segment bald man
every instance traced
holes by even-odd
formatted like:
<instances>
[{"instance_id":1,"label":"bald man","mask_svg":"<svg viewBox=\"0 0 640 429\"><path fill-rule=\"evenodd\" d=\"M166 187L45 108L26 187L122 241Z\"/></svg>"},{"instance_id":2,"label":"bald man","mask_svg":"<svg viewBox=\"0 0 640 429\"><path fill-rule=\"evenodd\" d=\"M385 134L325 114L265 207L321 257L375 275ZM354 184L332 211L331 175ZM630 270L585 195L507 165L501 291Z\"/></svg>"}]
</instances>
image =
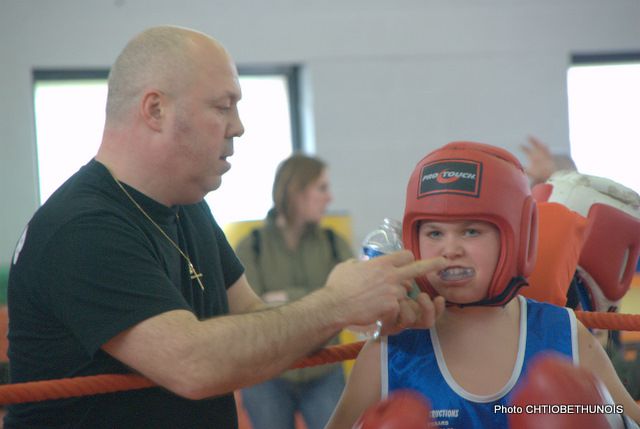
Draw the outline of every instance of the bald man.
<instances>
[{"instance_id":1,"label":"bald man","mask_svg":"<svg viewBox=\"0 0 640 429\"><path fill-rule=\"evenodd\" d=\"M366 325L382 318L389 333L408 326L429 327L442 309L424 295L409 301L406 292L412 278L442 267L442 260L415 262L408 251L365 262L350 261L337 266L322 289L285 306L266 309L248 284L241 265L203 199L207 193L220 187L222 175L231 168L228 158L233 155L233 139L244 132L236 107L241 95L236 68L227 51L213 38L189 29L165 26L148 29L131 40L117 59L110 73L105 130L98 154L50 197L28 223L14 254L9 282L10 346L11 380L17 382L113 373L140 373L160 385L156 388L10 406L4 428L28 427L103 428L237 428L237 417L232 391L276 376L300 358L317 349L346 325Z\"/></svg>"}]
</instances>

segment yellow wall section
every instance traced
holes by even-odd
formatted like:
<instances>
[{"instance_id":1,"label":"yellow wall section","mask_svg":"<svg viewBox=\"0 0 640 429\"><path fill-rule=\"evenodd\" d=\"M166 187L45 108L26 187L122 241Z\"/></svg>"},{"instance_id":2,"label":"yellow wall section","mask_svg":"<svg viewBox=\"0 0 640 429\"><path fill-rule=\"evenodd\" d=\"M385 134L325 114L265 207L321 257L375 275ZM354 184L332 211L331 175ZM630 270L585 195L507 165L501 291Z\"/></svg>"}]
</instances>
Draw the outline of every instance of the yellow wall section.
<instances>
[{"instance_id":1,"label":"yellow wall section","mask_svg":"<svg viewBox=\"0 0 640 429\"><path fill-rule=\"evenodd\" d=\"M321 226L328 228L331 228L349 243L353 241L352 222L349 214L326 214L321 222ZM234 222L226 225L223 229L228 240L232 247L235 248L241 239L251 232L255 228L260 227L263 223L263 219L258 220L253 220Z\"/></svg>"}]
</instances>

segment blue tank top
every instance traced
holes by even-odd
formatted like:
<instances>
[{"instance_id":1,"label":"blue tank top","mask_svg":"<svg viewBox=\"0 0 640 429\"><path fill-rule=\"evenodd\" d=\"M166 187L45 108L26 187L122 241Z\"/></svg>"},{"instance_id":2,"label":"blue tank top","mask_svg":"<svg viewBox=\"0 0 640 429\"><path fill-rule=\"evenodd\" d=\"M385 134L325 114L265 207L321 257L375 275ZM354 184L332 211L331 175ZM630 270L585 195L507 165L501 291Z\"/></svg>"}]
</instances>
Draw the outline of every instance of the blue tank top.
<instances>
[{"instance_id":1,"label":"blue tank top","mask_svg":"<svg viewBox=\"0 0 640 429\"><path fill-rule=\"evenodd\" d=\"M574 313L568 309L519 297L520 313L520 331L517 358L511 378L501 390L492 395L483 396L468 393L454 381L448 370L441 351L436 330L408 330L383 341L381 361L382 397L386 397L390 391L401 389L413 389L422 393L430 400L432 408L432 417L439 429L508 428L508 414L504 412L495 412L495 405L508 407L513 388L527 369L528 364L533 356L542 351L554 351L571 358L576 366L578 362L577 327Z\"/></svg>"}]
</instances>

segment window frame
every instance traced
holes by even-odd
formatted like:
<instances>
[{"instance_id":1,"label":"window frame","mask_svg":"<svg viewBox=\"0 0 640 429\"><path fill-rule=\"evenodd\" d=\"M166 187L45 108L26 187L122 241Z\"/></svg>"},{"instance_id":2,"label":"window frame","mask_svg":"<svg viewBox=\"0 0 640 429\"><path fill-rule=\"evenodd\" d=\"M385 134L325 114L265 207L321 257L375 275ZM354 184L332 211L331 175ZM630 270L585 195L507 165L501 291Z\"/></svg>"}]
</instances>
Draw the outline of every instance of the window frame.
<instances>
[{"instance_id":1,"label":"window frame","mask_svg":"<svg viewBox=\"0 0 640 429\"><path fill-rule=\"evenodd\" d=\"M274 76L283 79L287 94L288 109L291 145L289 153L293 154L303 150L303 116L300 89L300 78L301 68L297 65L243 65L238 67L239 78L248 77ZM61 69L50 69L44 68L32 70L32 94L34 98L33 124L36 131L34 139L37 182L37 191L39 204L44 203L43 199L49 195L42 195L41 182L40 148L38 140L38 130L37 109L35 96L39 83L50 81L58 81L62 83L66 81L108 81L109 69L105 68ZM258 211L262 211L262 202ZM248 216L255 216L251 212Z\"/></svg>"},{"instance_id":2,"label":"window frame","mask_svg":"<svg viewBox=\"0 0 640 429\"><path fill-rule=\"evenodd\" d=\"M238 76L245 76L283 75L286 79L288 88L288 98L290 109L290 118L292 142L292 148L293 152L301 151L303 146L302 137L302 116L300 88L300 77L301 67L298 65L247 65L245 66L238 66ZM32 94L38 81L55 80L92 80L103 79L107 81L110 69L106 68L86 69L34 69L32 73L32 83L33 87Z\"/></svg>"},{"instance_id":3,"label":"window frame","mask_svg":"<svg viewBox=\"0 0 640 429\"><path fill-rule=\"evenodd\" d=\"M567 94L568 122L571 152L575 155L574 151L579 147L578 151L584 153L585 149L576 140L574 133L581 128L578 127L574 128L572 114L575 100L571 93L571 84L569 76L572 69L576 69L582 67L591 67L623 66L627 65L640 66L640 51L613 51L609 52L578 52L570 54L570 62L567 68ZM623 177L616 177L611 173L606 173L607 169L594 169L592 165L585 166L576 156L575 160L579 170L584 173L607 177L639 192L638 184Z\"/></svg>"}]
</instances>

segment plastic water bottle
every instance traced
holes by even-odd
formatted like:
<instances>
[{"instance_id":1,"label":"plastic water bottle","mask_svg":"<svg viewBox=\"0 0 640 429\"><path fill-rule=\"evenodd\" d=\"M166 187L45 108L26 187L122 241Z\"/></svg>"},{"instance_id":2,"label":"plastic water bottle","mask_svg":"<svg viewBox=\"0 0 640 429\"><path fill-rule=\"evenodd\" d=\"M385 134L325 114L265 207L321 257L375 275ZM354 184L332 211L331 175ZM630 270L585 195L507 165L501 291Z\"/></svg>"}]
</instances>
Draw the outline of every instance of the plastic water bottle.
<instances>
[{"instance_id":1,"label":"plastic water bottle","mask_svg":"<svg viewBox=\"0 0 640 429\"><path fill-rule=\"evenodd\" d=\"M362 242L362 259L371 259L386 254L401 250L403 247L401 239L401 225L399 221L389 218L384 218L380 226L368 234Z\"/></svg>"},{"instance_id":2,"label":"plastic water bottle","mask_svg":"<svg viewBox=\"0 0 640 429\"><path fill-rule=\"evenodd\" d=\"M399 221L389 218L384 218L382 224L377 228L369 233L362 242L362 252L361 259L366 260L397 251L402 250L403 247L401 239L401 225ZM376 328L372 335L374 340L379 338L382 327L382 322L376 319Z\"/></svg>"}]
</instances>

